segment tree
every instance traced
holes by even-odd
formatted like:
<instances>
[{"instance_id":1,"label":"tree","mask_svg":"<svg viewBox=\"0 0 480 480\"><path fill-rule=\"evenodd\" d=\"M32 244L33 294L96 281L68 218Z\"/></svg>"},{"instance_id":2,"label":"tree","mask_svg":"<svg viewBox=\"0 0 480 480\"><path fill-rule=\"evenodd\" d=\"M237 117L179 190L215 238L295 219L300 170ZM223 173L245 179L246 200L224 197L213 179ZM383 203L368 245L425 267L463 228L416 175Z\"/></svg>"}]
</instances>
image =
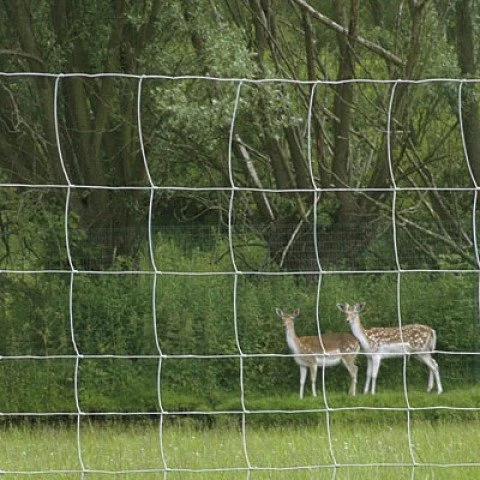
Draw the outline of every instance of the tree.
<instances>
[{"instance_id":1,"label":"tree","mask_svg":"<svg viewBox=\"0 0 480 480\"><path fill-rule=\"evenodd\" d=\"M54 103L55 79L47 76L3 78L1 102L2 118L0 134L0 166L10 182L26 184L65 184L82 185L124 186L145 184L146 176L138 145L136 97L137 82L126 79L118 79L106 76L92 79L82 76L65 77L58 84L60 142L66 169L64 174L57 147ZM129 2L87 2L71 5L62 0L34 5L21 0L17 2L3 1L4 44L9 46L3 52L2 70L46 72L123 72L134 74L142 71L142 61L158 31L157 21L161 12L161 1L149 2L142 7L131 6ZM138 226L145 219L137 213L140 195L136 193L86 188L73 190L71 210L87 233L89 241L102 249L101 255L94 260L94 267L108 266L117 254L132 254L138 246ZM63 190L56 201L65 202Z\"/></svg>"},{"instance_id":2,"label":"tree","mask_svg":"<svg viewBox=\"0 0 480 480\"><path fill-rule=\"evenodd\" d=\"M477 75L476 44L476 38L473 20L475 14L472 0L459 0L456 4L456 24L457 42L456 42L458 62L462 78L473 78ZM465 145L467 152L474 179L478 186L480 179L480 114L478 104L475 97L475 85L464 85L462 93L464 93L462 100L462 116L465 138Z\"/></svg>"},{"instance_id":3,"label":"tree","mask_svg":"<svg viewBox=\"0 0 480 480\"><path fill-rule=\"evenodd\" d=\"M414 189L397 196L394 210L400 236L431 262L438 262L438 244L471 263L471 236L465 227L468 196L443 195L431 187L454 178L466 179L459 136L455 87L443 85L419 85L396 81L459 74L452 66L459 54L459 71L474 74L476 64L460 54L472 46L476 36L474 28L444 30L451 18L447 3L412 0L393 2L339 0L320 9L303 0L276 2L265 0L206 2L183 0L168 3L153 1L138 6L127 2L87 2L67 8L63 1L39 2L36 9L23 0L2 3L5 32L2 69L77 72L163 73L167 75L203 75L249 79L272 78L308 80L312 83L244 82L237 91L238 83L209 80L144 80L142 88L142 132L150 173L157 186L181 186L254 187L252 192L242 190L235 193L235 227L252 233L265 242L271 260L284 268L317 270L316 251L312 243L313 213L317 213L319 261L324 265L344 263L362 265L369 250L391 237L393 183ZM138 79L75 76L59 80L60 139L69 180L75 185L149 185L139 144L137 109ZM53 100L56 85L52 78L37 77L33 79L3 78L0 166L11 181L30 183L67 183L57 152ZM71 208L91 243L105 245L106 255L98 264L108 266L116 253L134 255L147 211L148 193L102 189L75 188ZM159 190L155 196L155 224L213 219L225 222L230 200L229 191ZM475 108L470 86L464 85L463 118L470 161L476 162ZM468 2L457 1L457 17L465 24L475 7ZM233 109L237 93L239 97L231 153L228 145ZM382 84L359 82L358 78L391 80ZM452 31L461 44L458 51L452 49ZM331 83L315 84L320 78Z\"/></svg>"}]
</instances>

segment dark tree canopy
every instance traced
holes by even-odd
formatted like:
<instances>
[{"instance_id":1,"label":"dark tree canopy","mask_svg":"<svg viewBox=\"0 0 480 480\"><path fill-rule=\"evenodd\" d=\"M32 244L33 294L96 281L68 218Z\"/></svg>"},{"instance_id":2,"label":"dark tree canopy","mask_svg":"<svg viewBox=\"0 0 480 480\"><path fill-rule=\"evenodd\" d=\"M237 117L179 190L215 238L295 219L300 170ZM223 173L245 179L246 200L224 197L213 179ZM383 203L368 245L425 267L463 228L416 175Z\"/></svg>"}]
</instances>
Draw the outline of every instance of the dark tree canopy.
<instances>
[{"instance_id":1,"label":"dark tree canopy","mask_svg":"<svg viewBox=\"0 0 480 480\"><path fill-rule=\"evenodd\" d=\"M154 74L170 76L191 75L253 79L270 78L308 80L313 83L245 82L241 87L232 145L234 183L257 191L238 193L235 205L235 228L263 242L270 260L283 268L318 269L312 238L313 216L316 212L321 264L362 263L381 254L382 244L391 242L391 186L414 188L397 195L395 208L400 237L432 263L438 262L439 252L447 251L451 261L472 263L471 194L438 190L434 187L471 186L480 182L480 120L476 83L461 84L461 117L458 102L459 83L396 84L393 79L414 80L437 77L466 79L477 75L477 7L472 1L440 2L410 0L390 2L343 0L318 9L306 1L275 2L267 0L205 2L181 0L169 2L88 1L79 3L5 0L0 3L1 32L0 70L5 72ZM3 181L29 185L64 185L68 182L59 159L53 99L57 90L59 136L68 179L75 187L70 204L71 226L78 227L77 243L85 241L101 250L92 267L108 267L118 255L133 257L146 238L145 224L150 199L148 190L91 189L87 186L150 186L139 138L138 98L139 78L115 76L86 77L2 76L0 102L0 165ZM157 186L229 187L228 143L237 83L194 79L147 79L142 82L141 113L143 141L152 180ZM175 223L225 222L230 200L227 192L160 190L155 196L155 226ZM4 196L3 226L19 220L18 198L31 205L25 218L38 218L33 205L41 204L41 223L58 233L59 209L65 202L65 190L41 191L20 187ZM261 189L291 189L290 193L261 193ZM321 188L314 200L312 188ZM347 191L348 186L367 190ZM372 79L393 81L373 83Z\"/></svg>"}]
</instances>

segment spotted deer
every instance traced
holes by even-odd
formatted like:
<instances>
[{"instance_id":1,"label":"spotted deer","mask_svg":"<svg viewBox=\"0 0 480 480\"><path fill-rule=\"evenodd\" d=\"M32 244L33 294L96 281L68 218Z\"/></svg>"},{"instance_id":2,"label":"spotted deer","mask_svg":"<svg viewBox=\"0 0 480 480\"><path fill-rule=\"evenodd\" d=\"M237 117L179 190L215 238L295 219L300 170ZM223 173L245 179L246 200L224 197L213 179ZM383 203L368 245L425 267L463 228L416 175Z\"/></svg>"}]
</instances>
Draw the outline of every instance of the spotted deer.
<instances>
[{"instance_id":1,"label":"spotted deer","mask_svg":"<svg viewBox=\"0 0 480 480\"><path fill-rule=\"evenodd\" d=\"M301 312L298 308L291 314L284 313L280 308L276 308L276 313L282 320L286 330L286 337L289 348L294 355L294 359L300 368L300 398L304 398L304 390L307 373L309 368L311 380L312 394L316 398L316 380L318 367L329 367L338 365L342 363L348 371L351 377L351 381L349 391L350 395L355 395L356 391L358 368L355 362L358 353L360 349L359 343L352 334L347 332L333 333L326 333L322 335L308 336L297 337L295 330L294 322Z\"/></svg>"},{"instance_id":2,"label":"spotted deer","mask_svg":"<svg viewBox=\"0 0 480 480\"><path fill-rule=\"evenodd\" d=\"M365 330L361 323L359 313L364 309L365 303L357 303L352 306L340 302L337 307L346 314L346 319L350 326L353 334L358 340L367 357L367 374L364 392L375 394L377 376L382 359L411 355L426 364L429 370L428 393L433 389L435 379L439 395L443 391L437 362L431 357L436 347L436 331L428 326L420 324L411 324L400 327L378 327Z\"/></svg>"}]
</instances>

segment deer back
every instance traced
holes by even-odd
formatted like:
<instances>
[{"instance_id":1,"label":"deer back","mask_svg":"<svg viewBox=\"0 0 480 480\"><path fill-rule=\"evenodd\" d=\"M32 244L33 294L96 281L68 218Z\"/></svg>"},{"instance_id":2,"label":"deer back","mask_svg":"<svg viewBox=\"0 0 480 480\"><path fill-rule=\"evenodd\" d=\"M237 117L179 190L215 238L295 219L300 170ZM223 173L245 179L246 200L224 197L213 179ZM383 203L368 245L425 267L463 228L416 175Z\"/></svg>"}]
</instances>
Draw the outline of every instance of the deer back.
<instances>
[{"instance_id":1,"label":"deer back","mask_svg":"<svg viewBox=\"0 0 480 480\"><path fill-rule=\"evenodd\" d=\"M411 324L400 327L387 327L389 328L375 327L370 329L365 332L370 344L375 347L383 345L395 343L402 344L408 344L409 348L414 351L423 350L433 350L435 347L435 332L431 327L420 324Z\"/></svg>"},{"instance_id":2,"label":"deer back","mask_svg":"<svg viewBox=\"0 0 480 480\"><path fill-rule=\"evenodd\" d=\"M326 333L321 336L321 342L318 335L312 336L298 337L299 344L304 350L305 353L343 352L348 353L359 351L359 342L351 333L343 332L336 332L332 333Z\"/></svg>"}]
</instances>

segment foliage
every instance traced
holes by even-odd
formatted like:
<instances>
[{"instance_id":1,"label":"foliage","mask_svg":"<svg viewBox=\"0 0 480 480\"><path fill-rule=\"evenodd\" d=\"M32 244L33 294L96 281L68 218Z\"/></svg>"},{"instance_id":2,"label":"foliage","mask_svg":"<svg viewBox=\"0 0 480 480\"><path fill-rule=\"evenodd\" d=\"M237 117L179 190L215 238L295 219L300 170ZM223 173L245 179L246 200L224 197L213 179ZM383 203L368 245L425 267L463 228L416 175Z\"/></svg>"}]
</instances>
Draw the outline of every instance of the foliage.
<instances>
[{"instance_id":1,"label":"foliage","mask_svg":"<svg viewBox=\"0 0 480 480\"><path fill-rule=\"evenodd\" d=\"M1 296L0 379L11 394L0 399L0 412L76 411L76 399L85 411L158 411L161 407L188 410L218 408L230 401L297 392L298 370L288 352L275 307L302 309L296 326L300 335L348 328L335 306L338 301L366 301L365 325L427 322L437 330L440 368L446 389L475 382L480 372L477 357L460 353L479 350L476 192L471 186L480 183L480 120L477 82L425 81L429 77L475 78L478 5L461 1L454 10L442 2L338 2L318 7L326 22L297 2L164 2L88 1L72 4L41 1L0 3L1 71L21 74L0 76L0 278ZM424 389L427 372L414 362L391 361L382 366L378 389L401 390L404 367L412 390ZM345 392L346 375L341 367L324 372L328 391ZM67 72L59 77L31 74Z\"/></svg>"},{"instance_id":2,"label":"foliage","mask_svg":"<svg viewBox=\"0 0 480 480\"><path fill-rule=\"evenodd\" d=\"M368 4L361 6L356 1L321 6L317 15L299 2L224 1L211 3L154 0L140 4L128 2L88 1L68 6L40 0L34 4L0 3L3 48L0 70L7 72L117 73L116 77L62 76L57 85L54 77L10 76L1 77L0 168L3 180L24 185L74 185L68 208L72 222L81 232L76 240L78 248L91 254L76 263L86 269L109 269L118 256L136 258L148 235L144 225L149 212L149 192L90 189L92 185L108 187L149 187L151 179L157 186L174 188L158 191L153 201L155 224L194 223L201 219L226 224L231 182L241 189L234 203L235 226L244 234L252 234L266 242L271 263L303 271L317 261L304 227L292 243L305 254L299 256L287 247L298 222L313 222L312 195L300 192L259 194L244 188L298 189L369 188L362 192L330 191L318 196L317 221L325 235L337 237L336 245L318 250L324 266L345 261L364 267L371 259L370 250L377 248L389 221L393 199L389 190L393 182L404 189L395 199L397 226L400 235L432 265L444 254L461 265L473 267L470 209L472 193L435 191L436 187L470 186L478 171L478 85L463 84L460 99L458 81L409 84L409 80L436 77L473 78L476 73L475 49L477 4L460 3L454 10L443 2ZM57 221L65 192L59 188L50 195L29 194L12 189L10 195L32 212L43 211L34 222L52 241L52 247L64 246ZM8 217L9 231L25 229L15 211ZM158 78L143 78L139 109L139 75L158 74ZM343 240L353 234L363 239L350 245ZM331 80L353 80L339 85ZM461 114L463 138L458 130ZM58 153L63 150L63 169ZM57 93L56 112L52 100Z\"/></svg>"},{"instance_id":3,"label":"foliage","mask_svg":"<svg viewBox=\"0 0 480 480\"><path fill-rule=\"evenodd\" d=\"M272 396L297 398L299 370L288 354L283 327L274 310L278 306L285 310L302 309L296 325L299 336L317 333L316 312L318 283L288 275L234 274L229 257L223 254L228 247L219 236L214 236L208 248L193 250L189 247L180 248L171 234L157 237L156 260L163 273L152 273L147 255L138 273L74 273L72 284L68 273L3 276L0 353L5 357L0 366L0 379L10 395L0 398L0 409L5 412L75 412L75 390L82 409L87 412L121 411L152 412L160 408L192 411L207 409L221 410L228 402L240 409L239 400L243 392L247 403ZM323 275L320 280L318 320L321 331L345 331L349 328L335 306L338 301L365 301L368 307L362 317L364 325L397 325L397 289L401 294L400 314L403 323L421 322L432 325L437 330L440 370L446 391L475 382L479 374L475 356L460 354L478 348L476 307L471 300L478 288L476 275L407 273L401 276L389 273L364 275ZM403 372L406 367L409 389L413 393L426 389L427 371L419 362L392 360L383 364L379 379L379 391L403 391ZM325 384L328 392L345 396L348 385L348 374L341 366L325 370ZM364 381L365 360L360 357L359 391ZM321 392L323 374L320 370L317 384ZM81 356L76 365L76 350Z\"/></svg>"}]
</instances>

